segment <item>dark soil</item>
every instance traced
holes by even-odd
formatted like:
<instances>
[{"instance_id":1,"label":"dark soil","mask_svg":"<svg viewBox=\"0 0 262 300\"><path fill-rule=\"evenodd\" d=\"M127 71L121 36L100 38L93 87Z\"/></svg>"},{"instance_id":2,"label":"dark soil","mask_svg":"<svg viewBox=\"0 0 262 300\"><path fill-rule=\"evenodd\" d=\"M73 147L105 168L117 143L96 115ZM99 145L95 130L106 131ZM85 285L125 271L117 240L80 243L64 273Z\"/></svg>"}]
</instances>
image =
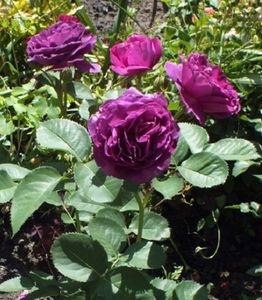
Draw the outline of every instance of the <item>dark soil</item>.
<instances>
[{"instance_id":1,"label":"dark soil","mask_svg":"<svg viewBox=\"0 0 262 300\"><path fill-rule=\"evenodd\" d=\"M135 33L147 32L154 26L161 22L164 18L165 11L165 7L161 1L147 0L138 1L138 0L131 1L133 6L136 10L136 18L137 23L135 27ZM111 31L114 23L114 19L117 13L117 6L113 5L111 1L99 1L99 5L97 5L98 1L90 0L86 1L82 0L87 11L93 23L96 27L98 31L98 35L100 36Z\"/></svg>"}]
</instances>

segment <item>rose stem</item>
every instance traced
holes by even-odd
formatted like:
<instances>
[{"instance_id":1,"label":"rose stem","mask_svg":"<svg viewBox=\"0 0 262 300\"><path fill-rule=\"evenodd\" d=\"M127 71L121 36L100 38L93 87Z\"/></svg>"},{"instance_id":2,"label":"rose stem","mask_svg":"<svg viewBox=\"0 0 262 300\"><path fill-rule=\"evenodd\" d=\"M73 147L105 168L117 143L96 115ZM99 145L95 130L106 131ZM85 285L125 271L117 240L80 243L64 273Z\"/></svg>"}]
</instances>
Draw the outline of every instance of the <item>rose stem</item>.
<instances>
[{"instance_id":1,"label":"rose stem","mask_svg":"<svg viewBox=\"0 0 262 300\"><path fill-rule=\"evenodd\" d=\"M61 75L60 79L61 77L62 94L62 116L66 116L67 110L67 89L68 77L69 73L67 71L63 71L59 74Z\"/></svg>"},{"instance_id":2,"label":"rose stem","mask_svg":"<svg viewBox=\"0 0 262 300\"><path fill-rule=\"evenodd\" d=\"M136 87L139 91L141 88L141 79L142 75L140 74L139 74L135 76Z\"/></svg>"},{"instance_id":3,"label":"rose stem","mask_svg":"<svg viewBox=\"0 0 262 300\"><path fill-rule=\"evenodd\" d=\"M138 192L135 192L134 195L139 207L139 215L138 230L136 242L141 242L142 238L143 223L144 219L144 207L142 199L140 197Z\"/></svg>"},{"instance_id":4,"label":"rose stem","mask_svg":"<svg viewBox=\"0 0 262 300\"><path fill-rule=\"evenodd\" d=\"M60 72L60 78L59 82L56 86L56 92L57 94L59 107L61 112L61 116L64 117L66 114L64 105L63 101L64 103L64 94L63 87L64 89L63 76L63 72Z\"/></svg>"},{"instance_id":5,"label":"rose stem","mask_svg":"<svg viewBox=\"0 0 262 300\"><path fill-rule=\"evenodd\" d=\"M177 246L171 237L170 236L169 240L174 249L178 255L186 270L186 271L191 269L189 265L187 263L179 250Z\"/></svg>"},{"instance_id":6,"label":"rose stem","mask_svg":"<svg viewBox=\"0 0 262 300\"><path fill-rule=\"evenodd\" d=\"M59 86L56 87L56 91L58 100L59 108L60 108L61 116L64 116L63 101L63 94L61 80L60 78Z\"/></svg>"}]
</instances>

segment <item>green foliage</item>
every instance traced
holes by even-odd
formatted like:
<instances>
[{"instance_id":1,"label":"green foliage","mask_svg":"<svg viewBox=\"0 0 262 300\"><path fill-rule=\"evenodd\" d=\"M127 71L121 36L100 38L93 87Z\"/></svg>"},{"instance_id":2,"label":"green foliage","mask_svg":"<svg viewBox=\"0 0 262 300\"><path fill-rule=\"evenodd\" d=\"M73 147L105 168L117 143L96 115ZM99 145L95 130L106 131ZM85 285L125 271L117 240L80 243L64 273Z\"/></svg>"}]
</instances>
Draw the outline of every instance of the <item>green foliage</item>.
<instances>
[{"instance_id":1,"label":"green foliage","mask_svg":"<svg viewBox=\"0 0 262 300\"><path fill-rule=\"evenodd\" d=\"M249 274L255 276L262 276L262 264L258 264L260 265L257 265L251 268L246 272Z\"/></svg>"},{"instance_id":2,"label":"green foliage","mask_svg":"<svg viewBox=\"0 0 262 300\"><path fill-rule=\"evenodd\" d=\"M240 161L245 160L250 160L259 158L259 156L256 151L255 147L249 141L242 139L238 139L226 138L228 139L223 139L213 144L207 145L205 149L205 151L213 153L217 155L222 159L227 160L236 160Z\"/></svg>"},{"instance_id":3,"label":"green foliage","mask_svg":"<svg viewBox=\"0 0 262 300\"><path fill-rule=\"evenodd\" d=\"M5 171L12 179L16 181L18 180L22 180L26 175L30 173L30 170L27 169L15 164L0 164L0 169L1 171Z\"/></svg>"},{"instance_id":4,"label":"green foliage","mask_svg":"<svg viewBox=\"0 0 262 300\"><path fill-rule=\"evenodd\" d=\"M77 160L81 161L89 154L91 146L90 139L88 134L85 128L74 122L70 120L62 119L54 119L41 123L37 131L37 139L38 143L42 146L50 149L59 150L70 153L77 158Z\"/></svg>"},{"instance_id":5,"label":"green foliage","mask_svg":"<svg viewBox=\"0 0 262 300\"><path fill-rule=\"evenodd\" d=\"M152 242L148 242L144 241L142 242L133 244L125 251L123 255L120 259L120 264L127 265L131 267L134 267L144 269L157 269L161 267L165 262L166 256L163 249L158 245Z\"/></svg>"},{"instance_id":6,"label":"green foliage","mask_svg":"<svg viewBox=\"0 0 262 300\"><path fill-rule=\"evenodd\" d=\"M62 300L84 300L88 299L111 300L147 299L152 300L201 300L209 298L207 287L193 281L179 279L188 277L189 267L179 250L180 246L184 250L183 238L201 239L201 250L195 253L188 247L185 254L192 262L200 253L203 258L213 258L219 248L219 240L213 255L203 255L211 252L220 230L227 218L234 220L237 213L240 227L254 230L244 217L260 220L262 216L262 209L258 199L261 192L261 156L262 150L261 127L262 73L261 62L261 18L255 5L245 1L225 0L193 1L162 0L169 8L164 21L151 29L149 36L159 36L163 46L163 56L153 70L138 77L122 78L112 73L109 68L110 64L109 49L118 41L122 41L134 30L136 9L126 0L112 1L118 12L113 28L101 38L98 33L97 45L90 56L91 60L95 57L103 67L100 74L82 74L72 68L60 73L44 69L34 72L26 62L25 39L55 22L60 13L76 15L94 34L97 30L79 1L30 1L4 1L0 14L0 204L5 210L10 205L11 227L14 236L44 202L52 206L64 222L66 232L77 231L60 235L53 243L50 259L60 275L55 276L36 271L28 273L28 277L15 277L0 284L0 292L30 290L29 300L49 296ZM86 124L90 116L98 110L101 103L118 97L130 86L135 86L145 93L162 92L169 101L168 108L178 123L180 130L179 140L168 170L157 178L142 186L108 176L93 161L92 147ZM191 52L205 53L210 61L220 66L239 93L242 109L238 117L222 120L207 119L205 128L195 124L191 116L185 113L174 84L166 78L163 66L166 61L179 62L178 54L186 55ZM249 275L261 277L261 263L246 269ZM214 15L207 15L203 9L208 5L213 7ZM187 227L187 235L179 231L185 223ZM179 244L175 244L173 239L180 238ZM61 94L66 103L61 103ZM244 295L242 299L252 299Z\"/></svg>"},{"instance_id":7,"label":"green foliage","mask_svg":"<svg viewBox=\"0 0 262 300\"><path fill-rule=\"evenodd\" d=\"M155 190L161 193L165 199L171 199L176 195L182 190L184 186L183 179L177 176L173 176L171 177L170 177L166 180L162 181L156 180L158 179L153 179L152 184Z\"/></svg>"},{"instance_id":8,"label":"green foliage","mask_svg":"<svg viewBox=\"0 0 262 300\"><path fill-rule=\"evenodd\" d=\"M207 299L208 295L208 291L207 290L204 286L199 284L195 282L189 281L184 281L180 283L179 282L175 289L173 296L175 300L198 300Z\"/></svg>"},{"instance_id":9,"label":"green foliage","mask_svg":"<svg viewBox=\"0 0 262 300\"><path fill-rule=\"evenodd\" d=\"M16 188L16 184L13 182L11 178L6 171L2 170L0 170L0 203L4 203L7 202L12 199L13 196Z\"/></svg>"},{"instance_id":10,"label":"green foliage","mask_svg":"<svg viewBox=\"0 0 262 300\"><path fill-rule=\"evenodd\" d=\"M192 155L179 166L178 170L183 177L190 183L195 186L205 188L215 186L221 184L225 182L228 175L228 168L226 162L220 158L216 155L208 152L201 152Z\"/></svg>"},{"instance_id":11,"label":"green foliage","mask_svg":"<svg viewBox=\"0 0 262 300\"><path fill-rule=\"evenodd\" d=\"M84 234L74 233L69 233L63 235L57 239L54 243L51 251L54 264L57 269L64 275L73 280L81 282L85 282L89 280L94 280L98 277L101 277L106 270L108 262L106 253L102 246L97 242L92 240L91 238Z\"/></svg>"},{"instance_id":12,"label":"green foliage","mask_svg":"<svg viewBox=\"0 0 262 300\"><path fill-rule=\"evenodd\" d=\"M42 167L35 169L25 177L17 187L15 191L13 200L12 201L11 216L11 220L13 235L15 235L24 223L32 214L36 210L49 198L51 193L61 179L60 175L55 168L48 167Z\"/></svg>"},{"instance_id":13,"label":"green foliage","mask_svg":"<svg viewBox=\"0 0 262 300\"><path fill-rule=\"evenodd\" d=\"M86 192L88 196L92 201L100 203L111 202L115 200L119 192L122 185L122 180L117 179L110 176L106 176L102 170L98 168L94 161L91 161L83 165L79 163L75 165L75 179L78 186L86 195Z\"/></svg>"},{"instance_id":14,"label":"green foliage","mask_svg":"<svg viewBox=\"0 0 262 300\"><path fill-rule=\"evenodd\" d=\"M169 238L170 234L170 228L168 227L168 223L166 219L160 215L156 213L150 211L146 211L144 216L142 237L147 240L162 241ZM135 215L131 222L129 226L129 231L134 233L137 234L139 221L138 223L138 215ZM157 226L154 225L157 224Z\"/></svg>"},{"instance_id":15,"label":"green foliage","mask_svg":"<svg viewBox=\"0 0 262 300\"><path fill-rule=\"evenodd\" d=\"M192 154L200 152L204 149L204 146L208 143L209 139L209 137L207 131L203 128L199 126L193 124L185 123L181 123L177 124L179 125L181 137L183 137L186 143L187 143L190 150Z\"/></svg>"},{"instance_id":16,"label":"green foliage","mask_svg":"<svg viewBox=\"0 0 262 300\"><path fill-rule=\"evenodd\" d=\"M122 227L117 223L113 220L106 218L101 217L97 217L90 222L88 226L88 230L90 234L93 239L98 241L103 247L107 253L108 257L116 257L121 250L125 244L126 240L126 236L124 231Z\"/></svg>"},{"instance_id":17,"label":"green foliage","mask_svg":"<svg viewBox=\"0 0 262 300\"><path fill-rule=\"evenodd\" d=\"M0 291L3 292L13 292L22 291L26 289L30 289L33 287L33 283L29 278L25 277L24 277L19 276L12 278L1 283L0 286Z\"/></svg>"}]
</instances>

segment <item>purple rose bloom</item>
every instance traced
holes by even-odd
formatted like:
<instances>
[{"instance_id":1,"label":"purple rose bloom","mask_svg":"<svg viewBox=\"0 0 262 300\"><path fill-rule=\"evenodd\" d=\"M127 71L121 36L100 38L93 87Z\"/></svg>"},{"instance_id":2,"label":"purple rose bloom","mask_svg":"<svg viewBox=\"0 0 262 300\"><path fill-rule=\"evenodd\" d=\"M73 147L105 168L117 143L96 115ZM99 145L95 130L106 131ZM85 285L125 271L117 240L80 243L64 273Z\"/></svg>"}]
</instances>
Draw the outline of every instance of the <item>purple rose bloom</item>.
<instances>
[{"instance_id":1,"label":"purple rose bloom","mask_svg":"<svg viewBox=\"0 0 262 300\"><path fill-rule=\"evenodd\" d=\"M157 38L153 38L151 39L145 36L139 35L131 35L125 42L114 45L110 50L110 57L112 65L111 69L116 73L123 76L132 76L152 69L154 65L158 62L162 54L162 46L160 40Z\"/></svg>"},{"instance_id":2,"label":"purple rose bloom","mask_svg":"<svg viewBox=\"0 0 262 300\"><path fill-rule=\"evenodd\" d=\"M143 183L147 182L167 169L170 163L170 158L174 151L176 146L179 133L179 129L174 120L171 114L167 109L167 101L160 92L150 95L145 95L132 87L115 100L109 100L104 103L96 114L91 117L88 123L88 129L92 139L94 147L94 157L98 165L103 169L106 174L122 179L128 179L138 183Z\"/></svg>"},{"instance_id":3,"label":"purple rose bloom","mask_svg":"<svg viewBox=\"0 0 262 300\"><path fill-rule=\"evenodd\" d=\"M28 42L27 45L28 62L33 62L43 66L51 66L53 70L61 70L70 66L74 66L81 71L86 72L91 72L96 73L100 71L100 66L97 64L92 64L83 59L83 55L91 51L96 41L96 37L80 23L77 18L65 15L61 15L58 22L54 24L50 27L31 37Z\"/></svg>"},{"instance_id":4,"label":"purple rose bloom","mask_svg":"<svg viewBox=\"0 0 262 300\"><path fill-rule=\"evenodd\" d=\"M218 66L210 64L207 59L206 55L193 53L189 55L187 62L183 57L180 57L182 64L177 64L169 62L165 63L165 68L168 75L175 83L188 112L192 112L194 115L202 125L205 123L205 113L209 114L215 118L221 119L230 117L230 116L239 112L241 107L237 93L227 79L223 72Z\"/></svg>"}]
</instances>

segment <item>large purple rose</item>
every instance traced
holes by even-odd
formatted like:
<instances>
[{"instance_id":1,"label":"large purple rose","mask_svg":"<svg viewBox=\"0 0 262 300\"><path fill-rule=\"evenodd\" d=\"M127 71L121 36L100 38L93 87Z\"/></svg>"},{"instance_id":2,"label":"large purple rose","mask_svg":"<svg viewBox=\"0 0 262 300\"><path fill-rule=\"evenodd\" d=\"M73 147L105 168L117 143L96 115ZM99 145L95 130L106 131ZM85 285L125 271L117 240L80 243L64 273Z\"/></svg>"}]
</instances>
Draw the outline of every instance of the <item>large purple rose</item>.
<instances>
[{"instance_id":1,"label":"large purple rose","mask_svg":"<svg viewBox=\"0 0 262 300\"><path fill-rule=\"evenodd\" d=\"M96 114L92 116L88 123L88 129L92 139L94 147L94 157L98 165L103 169L106 174L122 179L128 179L137 183L143 183L147 182L167 169L170 163L170 158L175 149L179 133L179 129L174 120L171 114L167 109L167 101L160 92L150 95L144 95L134 88L130 88L118 98L114 100L109 100L104 103Z\"/></svg>"},{"instance_id":2,"label":"large purple rose","mask_svg":"<svg viewBox=\"0 0 262 300\"><path fill-rule=\"evenodd\" d=\"M83 55L91 51L96 41L96 37L92 35L90 31L86 29L77 19L77 18L65 15L61 15L58 22L54 24L50 27L31 37L27 45L28 61L36 63L42 66L51 66L53 70L61 70L70 66L73 66L84 72L91 72L96 73L100 71L100 67L98 64L90 63L84 60Z\"/></svg>"},{"instance_id":3,"label":"large purple rose","mask_svg":"<svg viewBox=\"0 0 262 300\"><path fill-rule=\"evenodd\" d=\"M221 119L230 117L232 115L238 113L241 107L237 93L229 82L224 74L218 66L210 64L207 59L206 55L194 53L189 55L187 62L182 56L181 58L182 64L177 64L168 62L164 65L168 76L172 78L176 85L182 100L187 108L187 112L192 112L202 125L205 123L205 113L209 114L215 118Z\"/></svg>"},{"instance_id":4,"label":"large purple rose","mask_svg":"<svg viewBox=\"0 0 262 300\"><path fill-rule=\"evenodd\" d=\"M132 76L152 69L154 65L158 62L162 54L162 46L160 40L157 38L149 38L145 36L139 35L132 35L124 42L114 45L110 50L110 57L112 65L111 69L116 73L123 76Z\"/></svg>"}]
</instances>

